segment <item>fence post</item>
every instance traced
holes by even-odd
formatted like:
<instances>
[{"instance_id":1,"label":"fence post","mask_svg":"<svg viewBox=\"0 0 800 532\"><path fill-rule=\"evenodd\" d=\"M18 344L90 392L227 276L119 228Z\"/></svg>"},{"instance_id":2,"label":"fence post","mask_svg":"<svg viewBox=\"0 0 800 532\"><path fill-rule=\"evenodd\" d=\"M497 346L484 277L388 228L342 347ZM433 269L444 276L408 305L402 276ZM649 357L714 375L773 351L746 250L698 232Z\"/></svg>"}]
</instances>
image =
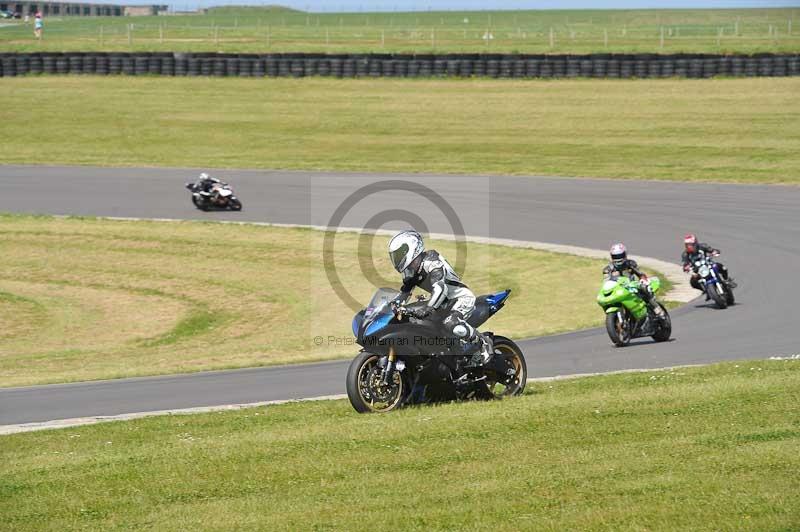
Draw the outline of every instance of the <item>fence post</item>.
<instances>
[{"instance_id":1,"label":"fence post","mask_svg":"<svg viewBox=\"0 0 800 532\"><path fill-rule=\"evenodd\" d=\"M101 48L104 44L104 38L103 27L101 24L100 29L99 38Z\"/></svg>"},{"instance_id":2,"label":"fence post","mask_svg":"<svg viewBox=\"0 0 800 532\"><path fill-rule=\"evenodd\" d=\"M549 47L552 49L554 46L554 34L553 29L554 28L550 27L549 36Z\"/></svg>"},{"instance_id":3,"label":"fence post","mask_svg":"<svg viewBox=\"0 0 800 532\"><path fill-rule=\"evenodd\" d=\"M605 27L603 31L604 33L604 48L608 48L608 32L606 28Z\"/></svg>"},{"instance_id":4,"label":"fence post","mask_svg":"<svg viewBox=\"0 0 800 532\"><path fill-rule=\"evenodd\" d=\"M432 48L435 49L436 45L435 27L431 31L431 40Z\"/></svg>"},{"instance_id":5,"label":"fence post","mask_svg":"<svg viewBox=\"0 0 800 532\"><path fill-rule=\"evenodd\" d=\"M163 44L164 40L163 27L163 25L159 25L159 40L160 44Z\"/></svg>"},{"instance_id":6,"label":"fence post","mask_svg":"<svg viewBox=\"0 0 800 532\"><path fill-rule=\"evenodd\" d=\"M214 41L215 45L218 45L219 43L219 39L218 30L219 28L215 23L214 28Z\"/></svg>"},{"instance_id":7,"label":"fence post","mask_svg":"<svg viewBox=\"0 0 800 532\"><path fill-rule=\"evenodd\" d=\"M133 25L132 23L128 25L128 43L130 47L132 45L132 41L133 35L132 37L133 29Z\"/></svg>"},{"instance_id":8,"label":"fence post","mask_svg":"<svg viewBox=\"0 0 800 532\"><path fill-rule=\"evenodd\" d=\"M385 29L382 29L381 32L381 46L382 48L385 47Z\"/></svg>"},{"instance_id":9,"label":"fence post","mask_svg":"<svg viewBox=\"0 0 800 532\"><path fill-rule=\"evenodd\" d=\"M664 47L664 28L665 27L661 26L660 33L660 48L663 49Z\"/></svg>"}]
</instances>

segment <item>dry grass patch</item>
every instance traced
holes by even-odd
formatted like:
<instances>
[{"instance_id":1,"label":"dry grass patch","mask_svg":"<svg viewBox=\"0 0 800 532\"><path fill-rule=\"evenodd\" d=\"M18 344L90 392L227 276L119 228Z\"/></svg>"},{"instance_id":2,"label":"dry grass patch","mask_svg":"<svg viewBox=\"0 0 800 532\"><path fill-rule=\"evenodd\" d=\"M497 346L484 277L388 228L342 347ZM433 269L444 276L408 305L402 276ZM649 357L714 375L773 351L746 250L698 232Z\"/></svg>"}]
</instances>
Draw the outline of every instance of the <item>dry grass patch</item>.
<instances>
[{"instance_id":1,"label":"dry grass patch","mask_svg":"<svg viewBox=\"0 0 800 532\"><path fill-rule=\"evenodd\" d=\"M5 276L0 282L3 340L0 350L0 385L7 386L181 372L321 360L352 356L356 348L327 342L327 337L352 338L350 327L353 312L333 293L322 266L322 233L310 230L195 222L141 222L0 215L0 264ZM603 316L593 300L600 280L601 261L529 250L469 244L464 279L478 294L509 288L513 290L508 306L489 323L490 328L518 338L558 332L600 324ZM389 286L399 286L399 277L392 269L385 252L385 238L375 238L369 248L359 249L357 234L341 234L336 238L335 263L343 285L356 300L366 304L373 291L360 269L359 260L372 260L374 268ZM429 242L453 261L457 253L453 242ZM314 336L326 337L324 345L314 345Z\"/></svg>"}]
</instances>

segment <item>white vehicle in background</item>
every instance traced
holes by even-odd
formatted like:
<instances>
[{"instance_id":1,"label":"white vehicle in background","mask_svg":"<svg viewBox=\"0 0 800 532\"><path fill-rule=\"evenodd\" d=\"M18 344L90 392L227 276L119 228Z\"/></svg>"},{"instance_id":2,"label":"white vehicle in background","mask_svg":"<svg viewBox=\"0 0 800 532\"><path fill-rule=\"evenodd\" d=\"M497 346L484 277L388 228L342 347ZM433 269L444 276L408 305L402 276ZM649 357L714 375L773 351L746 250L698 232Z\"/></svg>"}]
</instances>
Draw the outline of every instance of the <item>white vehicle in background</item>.
<instances>
[{"instance_id":1,"label":"white vehicle in background","mask_svg":"<svg viewBox=\"0 0 800 532\"><path fill-rule=\"evenodd\" d=\"M202 211L219 210L229 210L238 211L242 210L242 202L237 198L229 184L223 182L216 178L211 177L204 173L199 176L197 181L193 183L186 183L186 188L192 192L192 201L195 206Z\"/></svg>"}]
</instances>

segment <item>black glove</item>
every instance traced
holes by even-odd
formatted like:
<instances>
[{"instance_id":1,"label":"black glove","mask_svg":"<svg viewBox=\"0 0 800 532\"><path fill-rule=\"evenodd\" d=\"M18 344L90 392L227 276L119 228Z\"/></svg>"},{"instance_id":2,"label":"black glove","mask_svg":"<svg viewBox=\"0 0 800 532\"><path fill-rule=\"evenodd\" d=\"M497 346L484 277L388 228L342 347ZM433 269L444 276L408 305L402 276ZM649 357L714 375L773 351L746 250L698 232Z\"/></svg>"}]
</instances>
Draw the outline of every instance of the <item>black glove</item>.
<instances>
[{"instance_id":1,"label":"black glove","mask_svg":"<svg viewBox=\"0 0 800 532\"><path fill-rule=\"evenodd\" d=\"M428 306L425 306L420 308L415 308L411 313L412 316L418 319L424 319L432 313L432 309Z\"/></svg>"}]
</instances>

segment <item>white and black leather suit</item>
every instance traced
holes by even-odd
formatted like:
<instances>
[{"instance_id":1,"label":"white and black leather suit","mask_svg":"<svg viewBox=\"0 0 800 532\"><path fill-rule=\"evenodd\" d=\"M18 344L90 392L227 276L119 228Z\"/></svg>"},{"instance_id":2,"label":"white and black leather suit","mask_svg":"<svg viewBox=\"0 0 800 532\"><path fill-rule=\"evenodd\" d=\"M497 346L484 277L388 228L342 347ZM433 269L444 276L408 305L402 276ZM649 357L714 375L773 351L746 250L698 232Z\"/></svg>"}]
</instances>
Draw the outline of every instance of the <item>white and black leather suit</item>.
<instances>
[{"instance_id":1,"label":"white and black leather suit","mask_svg":"<svg viewBox=\"0 0 800 532\"><path fill-rule=\"evenodd\" d=\"M454 336L469 341L475 340L476 330L465 321L473 311L475 306L475 295L462 281L447 260L434 250L429 250L418 256L404 272L404 278L401 290L403 299L407 299L414 288L418 287L430 293L427 311L431 312L436 309L447 308L448 313L443 322L448 332Z\"/></svg>"}]
</instances>

